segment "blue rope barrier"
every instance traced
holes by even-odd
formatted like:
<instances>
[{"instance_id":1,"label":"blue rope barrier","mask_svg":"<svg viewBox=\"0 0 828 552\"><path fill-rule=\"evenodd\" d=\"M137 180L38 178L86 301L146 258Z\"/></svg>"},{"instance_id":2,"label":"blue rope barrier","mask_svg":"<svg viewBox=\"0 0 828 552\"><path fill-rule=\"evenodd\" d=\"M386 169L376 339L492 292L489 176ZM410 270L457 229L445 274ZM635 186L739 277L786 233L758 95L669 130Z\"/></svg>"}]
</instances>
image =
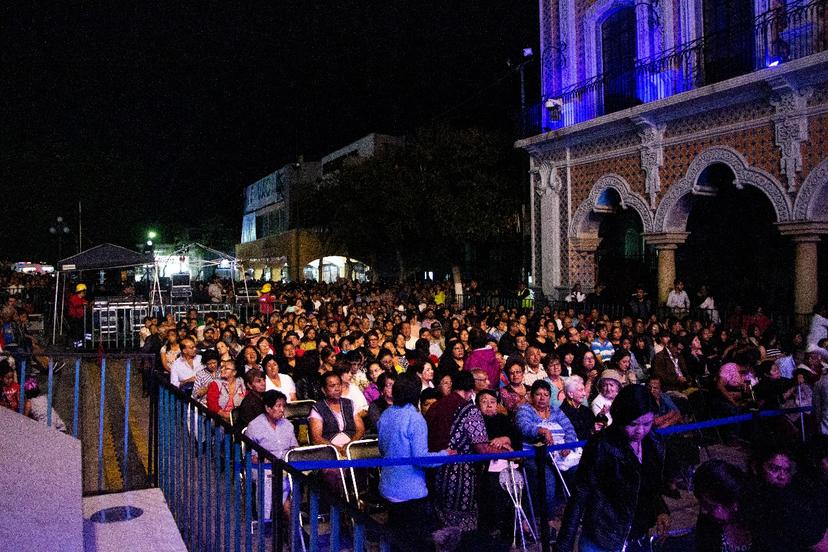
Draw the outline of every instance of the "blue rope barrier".
<instances>
[{"instance_id":1,"label":"blue rope barrier","mask_svg":"<svg viewBox=\"0 0 828 552\"><path fill-rule=\"evenodd\" d=\"M289 462L290 466L301 471L307 471L323 469L369 468L407 465L432 466L446 464L476 462L505 459L532 458L535 454L533 450L523 450L511 452L492 454L481 454L459 455L440 457L410 457L345 460L305 461ZM806 412L812 407L799 407L796 408L761 411L694 423L673 426L654 431L658 436L665 436L708 428L745 422L754 419L757 415L761 417L772 417L784 414ZM585 446L588 441L576 441L547 446L547 452L570 449ZM265 464L265 469L270 465Z\"/></svg>"}]
</instances>

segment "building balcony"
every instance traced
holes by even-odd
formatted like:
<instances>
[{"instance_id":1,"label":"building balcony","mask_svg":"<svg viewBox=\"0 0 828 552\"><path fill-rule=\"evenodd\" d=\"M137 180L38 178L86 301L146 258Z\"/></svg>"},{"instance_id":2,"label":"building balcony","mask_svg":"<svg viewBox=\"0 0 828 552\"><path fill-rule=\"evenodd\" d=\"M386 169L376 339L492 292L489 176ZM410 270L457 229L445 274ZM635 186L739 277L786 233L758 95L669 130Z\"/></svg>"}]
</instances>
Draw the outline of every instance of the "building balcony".
<instances>
[{"instance_id":1,"label":"building balcony","mask_svg":"<svg viewBox=\"0 0 828 552\"><path fill-rule=\"evenodd\" d=\"M636 60L633 70L621 72L611 69L549 95L523 113L521 128L522 138L567 127L632 107L661 99L821 52L828 49L826 31L828 27L827 0L791 2L788 6L766 12L747 25L733 27L721 32L706 34L700 38L649 58Z\"/></svg>"}]
</instances>

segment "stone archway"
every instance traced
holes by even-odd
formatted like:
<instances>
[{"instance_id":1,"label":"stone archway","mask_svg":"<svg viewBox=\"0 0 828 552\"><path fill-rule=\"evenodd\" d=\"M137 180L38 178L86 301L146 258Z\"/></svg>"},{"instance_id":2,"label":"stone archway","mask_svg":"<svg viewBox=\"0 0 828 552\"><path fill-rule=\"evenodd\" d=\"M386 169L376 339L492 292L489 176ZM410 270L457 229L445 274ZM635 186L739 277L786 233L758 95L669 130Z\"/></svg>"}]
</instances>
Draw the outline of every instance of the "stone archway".
<instances>
[{"instance_id":1,"label":"stone archway","mask_svg":"<svg viewBox=\"0 0 828 552\"><path fill-rule=\"evenodd\" d=\"M793 221L811 221L828 222L828 160L824 160L810 171L802 185L793 206Z\"/></svg>"},{"instance_id":2,"label":"stone archway","mask_svg":"<svg viewBox=\"0 0 828 552\"><path fill-rule=\"evenodd\" d=\"M569 229L569 235L576 240L587 240L597 238L600 219L596 214L601 212L600 198L609 190L613 190L618 193L621 209L631 208L640 216L644 233L649 233L653 231L653 220L651 212L645 199L632 190L624 178L611 172L599 178L593 186L589 195L578 207L572 217Z\"/></svg>"},{"instance_id":3,"label":"stone archway","mask_svg":"<svg viewBox=\"0 0 828 552\"><path fill-rule=\"evenodd\" d=\"M693 159L685 175L669 188L657 207L654 218L655 233L647 238L659 251L659 297L664 300L678 270L682 279L696 278L694 285L711 285L724 295L718 298L766 306L770 304L783 305L789 302L790 274L786 269L793 261L789 259L790 247L775 225L786 224L792 219L792 204L784 187L769 173L750 166L737 151L729 147L717 146L704 151Z\"/></svg>"},{"instance_id":4,"label":"stone archway","mask_svg":"<svg viewBox=\"0 0 828 552\"><path fill-rule=\"evenodd\" d=\"M578 207L573 214L569 227L570 244L576 255L573 259L574 264L570 264L571 283L577 281L588 287L595 283L594 278L599 269L596 263L596 255L603 240L599 234L602 223L607 220L607 216L615 214L627 215L634 213L634 217L640 220L640 232L644 234L651 233L653 228L652 214L645 199L632 190L624 178L616 174L609 173L599 178L592 187L589 195ZM572 278L572 270L579 276Z\"/></svg>"},{"instance_id":5,"label":"stone archway","mask_svg":"<svg viewBox=\"0 0 828 552\"><path fill-rule=\"evenodd\" d=\"M763 170L750 167L737 151L729 147L719 146L707 150L696 156L690 165L684 177L670 187L659 204L654 217L654 232L684 232L692 205L693 195L706 196L716 196L717 190L698 184L699 177L704 170L713 164L720 163L729 167L735 176L734 184L738 190L750 185L758 189L767 197L774 209L777 223L791 221L791 203L782 186L769 174Z\"/></svg>"}]
</instances>

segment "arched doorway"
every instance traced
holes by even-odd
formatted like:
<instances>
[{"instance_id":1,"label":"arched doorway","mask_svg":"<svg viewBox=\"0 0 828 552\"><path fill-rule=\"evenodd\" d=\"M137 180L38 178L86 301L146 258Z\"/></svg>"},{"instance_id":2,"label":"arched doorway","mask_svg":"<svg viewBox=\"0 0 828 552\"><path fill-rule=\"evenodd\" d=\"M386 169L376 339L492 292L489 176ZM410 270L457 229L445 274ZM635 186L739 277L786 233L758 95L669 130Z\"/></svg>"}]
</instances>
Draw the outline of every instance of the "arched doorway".
<instances>
[{"instance_id":1,"label":"arched doorway","mask_svg":"<svg viewBox=\"0 0 828 552\"><path fill-rule=\"evenodd\" d=\"M655 278L648 274L646 249L643 244L642 235L653 232L653 219L647 202L638 194L633 192L624 178L616 174L608 173L599 178L592 187L590 194L578 207L573 214L569 229L570 241L574 250L581 253L584 258L591 257L588 265L591 275L580 273L579 278L572 278L568 284L581 283L586 289L599 282L607 286L607 298L625 300L636 284L646 284Z\"/></svg>"},{"instance_id":2,"label":"arched doorway","mask_svg":"<svg viewBox=\"0 0 828 552\"><path fill-rule=\"evenodd\" d=\"M793 257L790 242L780 234L776 226L777 214L767 196L760 190L752 186L737 187L734 171L725 163L712 163L700 173L694 187L695 193L682 199L690 203L686 229L689 235L684 245L678 248L676 259L676 275L685 281L692 292L702 285L710 286L720 307L726 307L730 304L754 306L759 305L771 310L786 310L791 303L793 295Z\"/></svg>"},{"instance_id":3,"label":"arched doorway","mask_svg":"<svg viewBox=\"0 0 828 552\"><path fill-rule=\"evenodd\" d=\"M600 216L598 231L599 243L595 256L597 282L607 285L607 291L612 300L624 302L639 284L648 289L654 289L654 277L652 248L645 247L643 239L643 223L638 213L634 210L621 208L620 196L616 190L610 188L603 194L595 208L595 213Z\"/></svg>"}]
</instances>

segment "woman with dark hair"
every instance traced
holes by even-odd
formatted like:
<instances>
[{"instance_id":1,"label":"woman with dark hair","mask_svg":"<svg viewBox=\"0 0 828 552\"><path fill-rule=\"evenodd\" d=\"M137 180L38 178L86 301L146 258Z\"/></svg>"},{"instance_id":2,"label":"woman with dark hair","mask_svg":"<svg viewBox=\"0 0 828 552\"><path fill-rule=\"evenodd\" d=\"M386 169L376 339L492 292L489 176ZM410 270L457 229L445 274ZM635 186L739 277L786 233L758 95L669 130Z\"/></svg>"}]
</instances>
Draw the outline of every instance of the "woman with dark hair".
<instances>
[{"instance_id":1,"label":"woman with dark hair","mask_svg":"<svg viewBox=\"0 0 828 552\"><path fill-rule=\"evenodd\" d=\"M652 349L650 348L646 335L637 335L634 340L631 352L636 357L636 363L645 371L649 371L649 367L652 365L653 359Z\"/></svg>"},{"instance_id":2,"label":"woman with dark hair","mask_svg":"<svg viewBox=\"0 0 828 552\"><path fill-rule=\"evenodd\" d=\"M416 339L414 353L415 351L415 358L414 362L418 364L431 360L430 349L430 340L423 338Z\"/></svg>"},{"instance_id":3,"label":"woman with dark hair","mask_svg":"<svg viewBox=\"0 0 828 552\"><path fill-rule=\"evenodd\" d=\"M537 324L537 328L533 328L532 335L533 336L530 340L530 344L540 350L544 359L545 359L554 353L555 349L554 340L554 336L550 337L545 323L542 322Z\"/></svg>"},{"instance_id":4,"label":"woman with dark hair","mask_svg":"<svg viewBox=\"0 0 828 552\"><path fill-rule=\"evenodd\" d=\"M525 364L523 360L519 357L514 356L507 359L504 371L509 381L509 385L500 388L500 397L503 405L510 414L514 414L521 405L528 403L530 395L530 387L524 383Z\"/></svg>"},{"instance_id":5,"label":"woman with dark hair","mask_svg":"<svg viewBox=\"0 0 828 552\"><path fill-rule=\"evenodd\" d=\"M623 348L620 348L615 350L610 361L610 368L614 369L620 374L622 381L622 385L636 384L643 380L643 374L638 374L631 370L631 352Z\"/></svg>"},{"instance_id":6,"label":"woman with dark hair","mask_svg":"<svg viewBox=\"0 0 828 552\"><path fill-rule=\"evenodd\" d=\"M525 447L536 444L549 445L578 441L577 434L571 422L563 412L551 404L553 389L547 380L535 380L530 389L530 403L519 406L515 416L515 424L522 436ZM542 513L544 519L551 527L556 520L555 511L555 498L556 476L548 462L545 467L546 475L546 489L532 488L531 495L536 503L541 492L545 492L546 502L546 512ZM528 480L534 486L538 480L538 469L534 460L525 464ZM571 450L556 451L556 457L565 458L571 454Z\"/></svg>"},{"instance_id":7,"label":"woman with dark hair","mask_svg":"<svg viewBox=\"0 0 828 552\"><path fill-rule=\"evenodd\" d=\"M438 367L440 372L454 372L463 370L465 361L466 353L463 343L458 340L450 340L446 345L446 349L440 358Z\"/></svg>"},{"instance_id":8,"label":"woman with dark hair","mask_svg":"<svg viewBox=\"0 0 828 552\"><path fill-rule=\"evenodd\" d=\"M452 387L452 377L453 373L445 372L438 372L434 378L435 383L436 381L435 388L441 397L447 396L451 393Z\"/></svg>"},{"instance_id":9,"label":"woman with dark hair","mask_svg":"<svg viewBox=\"0 0 828 552\"><path fill-rule=\"evenodd\" d=\"M327 372L322 378L324 399L318 400L312 408L308 419L310 436L312 444L332 444L342 452L349 442L361 439L365 432L361 416L357 412L351 400L342 397L342 382L341 375L334 372Z\"/></svg>"},{"instance_id":10,"label":"woman with dark hair","mask_svg":"<svg viewBox=\"0 0 828 552\"><path fill-rule=\"evenodd\" d=\"M298 400L318 400L323 397L322 388L322 375L331 372L334 367L326 362L322 364L318 351L309 351L297 361L297 365L294 374L294 379L296 390L296 395Z\"/></svg>"},{"instance_id":11,"label":"woman with dark hair","mask_svg":"<svg viewBox=\"0 0 828 552\"><path fill-rule=\"evenodd\" d=\"M437 526L428 495L424 466L402 465L382 467L380 474L380 493L388 502L388 522L400 542L414 545L412 549L427 549L433 546L428 539ZM393 385L393 405L385 409L378 421L378 432L379 450L383 457L398 458L431 456L439 457L457 453L449 448L429 453L427 443L428 428L425 420L417 409L420 393L420 382L414 377L405 373Z\"/></svg>"},{"instance_id":12,"label":"woman with dark hair","mask_svg":"<svg viewBox=\"0 0 828 552\"><path fill-rule=\"evenodd\" d=\"M385 371L379 361L375 359L368 361L366 368L366 375L367 383L362 390L366 400L369 404L371 403L381 396L381 390L378 384L378 379Z\"/></svg>"},{"instance_id":13,"label":"woman with dark hair","mask_svg":"<svg viewBox=\"0 0 828 552\"><path fill-rule=\"evenodd\" d=\"M207 400L207 408L211 411L232 423L233 417L233 410L240 406L246 392L246 388L242 379L236 375L236 368L233 362L229 360L221 361L220 370L220 379L211 382L208 387Z\"/></svg>"},{"instance_id":14,"label":"woman with dark hair","mask_svg":"<svg viewBox=\"0 0 828 552\"><path fill-rule=\"evenodd\" d=\"M776 446L768 446L759 449L753 458L752 467L755 493L754 532L761 549L766 551L787 550L794 552L803 552L812 550L821 540L827 545L828 518L820 510L819 499L815 500L809 482L803 481L797 474L797 465L793 455L789 450Z\"/></svg>"},{"instance_id":15,"label":"woman with dark hair","mask_svg":"<svg viewBox=\"0 0 828 552\"><path fill-rule=\"evenodd\" d=\"M406 373L417 376L421 383L422 390L435 387L433 382L435 371L432 362L429 360L424 360L409 367Z\"/></svg>"},{"instance_id":16,"label":"woman with dark hair","mask_svg":"<svg viewBox=\"0 0 828 552\"><path fill-rule=\"evenodd\" d=\"M441 399L429 409L426 415L429 432L429 449L435 451L449 448L455 450L460 454L485 453L503 451L502 447L490 443L482 415L471 400L474 387L474 379L470 372L463 371L452 375L453 388L451 394ZM465 463L443 465L439 470L436 478L435 487L438 491L435 504L439 518L444 525L458 527L464 531L475 530L477 525L477 496L478 472L473 464Z\"/></svg>"},{"instance_id":17,"label":"woman with dark hair","mask_svg":"<svg viewBox=\"0 0 828 552\"><path fill-rule=\"evenodd\" d=\"M280 373L280 369L279 360L273 355L267 355L262 360L262 365L265 376L266 390L275 390L282 393L291 401L297 400L297 395L295 382L289 375Z\"/></svg>"},{"instance_id":18,"label":"woman with dark hair","mask_svg":"<svg viewBox=\"0 0 828 552\"><path fill-rule=\"evenodd\" d=\"M243 378L244 374L251 369L262 369L261 362L261 357L258 350L253 346L248 346L244 347L240 354L236 357L236 370L238 378Z\"/></svg>"},{"instance_id":19,"label":"woman with dark hair","mask_svg":"<svg viewBox=\"0 0 828 552\"><path fill-rule=\"evenodd\" d=\"M694 492L699 504L699 514L696 527L696 552L705 552L736 551L749 552L760 549L754 543L749 512L750 502L750 487L748 477L739 468L721 460L710 460L700 465L694 474Z\"/></svg>"},{"instance_id":20,"label":"woman with dark hair","mask_svg":"<svg viewBox=\"0 0 828 552\"><path fill-rule=\"evenodd\" d=\"M377 385L380 393L378 397L369 404L366 422L366 430L374 433L377 431L378 421L382 414L393 402L393 393L392 395L393 386L398 376L393 372L382 372L377 379Z\"/></svg>"},{"instance_id":21,"label":"woman with dark hair","mask_svg":"<svg viewBox=\"0 0 828 552\"><path fill-rule=\"evenodd\" d=\"M664 448L650 435L657 407L653 397L643 386L633 385L623 388L613 402L610 411L614 422L607 429L591 437L584 450L577 473L578 484L566 508L557 543L557 551L568 552L574 549L576 536L581 525L579 549L584 552L625 550L631 552L648 549L650 528L655 525L657 534L664 534L669 527L670 518L661 493L663 486Z\"/></svg>"},{"instance_id":22,"label":"woman with dark hair","mask_svg":"<svg viewBox=\"0 0 828 552\"><path fill-rule=\"evenodd\" d=\"M503 538L511 534L512 517L506 513L511 511L512 504L507 494L501 487L499 481L500 471L489 471L484 472L481 482L481 490L480 495L489 507L480 509L479 525L482 530L489 533L498 528ZM478 392L475 398L476 407L481 411L489 438L495 443L499 441L501 445L508 445L508 449L504 446L505 450L513 450L521 445L521 437L507 415L498 412L498 399L495 391L487 389Z\"/></svg>"}]
</instances>

